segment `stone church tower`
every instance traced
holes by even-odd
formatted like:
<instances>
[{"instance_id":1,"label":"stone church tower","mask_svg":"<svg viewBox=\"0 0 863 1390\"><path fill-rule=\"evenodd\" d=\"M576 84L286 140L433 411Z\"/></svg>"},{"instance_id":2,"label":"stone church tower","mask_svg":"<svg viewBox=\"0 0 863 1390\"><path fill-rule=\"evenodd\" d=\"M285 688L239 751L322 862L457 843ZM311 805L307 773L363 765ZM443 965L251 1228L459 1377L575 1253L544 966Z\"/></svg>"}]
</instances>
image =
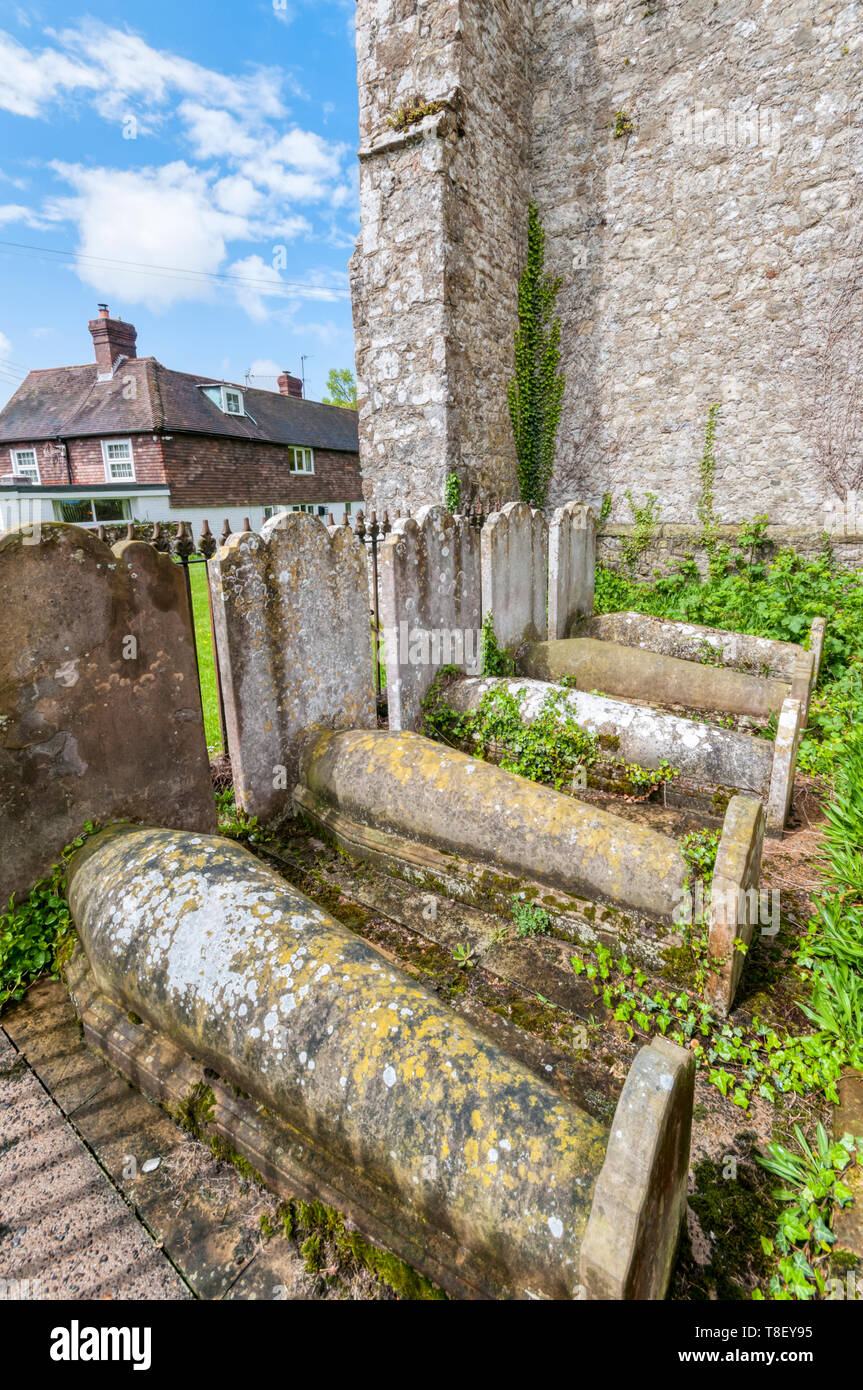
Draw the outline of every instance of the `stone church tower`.
<instances>
[{"instance_id":1,"label":"stone church tower","mask_svg":"<svg viewBox=\"0 0 863 1390\"><path fill-rule=\"evenodd\" d=\"M863 530L848 513L863 490L863 390L863 298L863 98L859 6L789 0L725 0L696 8L679 0L535 0L357 0L362 233L352 263L362 462L368 504L403 508L441 501L448 473L490 499L516 497L514 451L505 395L513 364L517 282L525 251L528 201L536 199L547 232L546 267L562 279L559 303L566 388L550 502L576 496L595 505L609 492L619 521L631 520L624 492L657 494L663 522L691 523L696 514L707 411L717 401L715 507L721 521L736 522L763 511L788 532L818 534L838 518L840 527Z\"/></svg>"}]
</instances>

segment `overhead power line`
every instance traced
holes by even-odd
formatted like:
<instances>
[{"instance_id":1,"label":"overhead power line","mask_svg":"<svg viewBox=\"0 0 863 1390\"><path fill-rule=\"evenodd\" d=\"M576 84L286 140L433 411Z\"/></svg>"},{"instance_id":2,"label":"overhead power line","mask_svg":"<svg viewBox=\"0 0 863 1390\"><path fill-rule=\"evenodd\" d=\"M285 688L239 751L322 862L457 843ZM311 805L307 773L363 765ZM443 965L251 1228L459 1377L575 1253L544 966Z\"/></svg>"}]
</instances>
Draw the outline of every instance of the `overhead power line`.
<instances>
[{"instance_id":1,"label":"overhead power line","mask_svg":"<svg viewBox=\"0 0 863 1390\"><path fill-rule=\"evenodd\" d=\"M88 255L71 250L38 246L30 244L0 240L0 246L17 253L29 254L38 259L65 258L107 268L132 270L139 274L171 279L181 279L199 283L228 283L265 289L279 298L282 291L318 291L335 294L344 292L338 287L312 284L306 281L274 281L261 277L231 275L226 272L204 272L181 267L159 266L151 264Z\"/></svg>"}]
</instances>

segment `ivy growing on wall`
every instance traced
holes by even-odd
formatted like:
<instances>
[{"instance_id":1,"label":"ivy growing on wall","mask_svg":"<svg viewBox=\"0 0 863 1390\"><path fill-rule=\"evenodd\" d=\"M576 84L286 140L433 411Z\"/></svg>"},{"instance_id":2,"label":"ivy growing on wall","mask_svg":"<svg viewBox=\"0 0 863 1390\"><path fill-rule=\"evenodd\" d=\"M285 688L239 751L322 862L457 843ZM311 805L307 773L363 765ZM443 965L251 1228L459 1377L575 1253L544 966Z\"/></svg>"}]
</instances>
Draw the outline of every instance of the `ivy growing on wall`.
<instances>
[{"instance_id":1,"label":"ivy growing on wall","mask_svg":"<svg viewBox=\"0 0 863 1390\"><path fill-rule=\"evenodd\" d=\"M559 370L561 322L554 311L561 280L545 273L544 264L545 235L536 203L529 204L527 263L518 283L518 326L515 336L515 375L509 385L508 402L516 447L518 480L521 499L535 507L544 506L554 461L554 444L560 418L565 379Z\"/></svg>"},{"instance_id":2,"label":"ivy growing on wall","mask_svg":"<svg viewBox=\"0 0 863 1390\"><path fill-rule=\"evenodd\" d=\"M450 512L454 514L460 510L461 500L461 485L459 477L455 472L451 472L447 477L445 484L444 497L445 505Z\"/></svg>"},{"instance_id":3,"label":"ivy growing on wall","mask_svg":"<svg viewBox=\"0 0 863 1390\"><path fill-rule=\"evenodd\" d=\"M705 447L699 467L700 491L697 512L701 526L701 543L708 556L714 556L717 540L717 525L714 502L715 480L715 438L720 402L710 404L705 434Z\"/></svg>"}]
</instances>

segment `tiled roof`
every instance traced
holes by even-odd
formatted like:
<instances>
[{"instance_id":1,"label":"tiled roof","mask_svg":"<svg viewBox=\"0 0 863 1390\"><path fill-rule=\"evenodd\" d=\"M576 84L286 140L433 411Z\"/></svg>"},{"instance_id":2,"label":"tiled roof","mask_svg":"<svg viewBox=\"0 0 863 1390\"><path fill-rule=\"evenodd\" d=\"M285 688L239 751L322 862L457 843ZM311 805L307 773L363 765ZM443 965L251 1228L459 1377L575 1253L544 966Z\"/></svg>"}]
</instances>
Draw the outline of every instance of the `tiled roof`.
<instances>
[{"instance_id":1,"label":"tiled roof","mask_svg":"<svg viewBox=\"0 0 863 1390\"><path fill-rule=\"evenodd\" d=\"M155 431L207 434L357 453L358 449L357 414L352 410L242 386L246 416L227 416L200 388L217 383L214 379L166 369L152 357L124 361L110 381L99 381L97 364L31 371L0 414L0 443Z\"/></svg>"}]
</instances>

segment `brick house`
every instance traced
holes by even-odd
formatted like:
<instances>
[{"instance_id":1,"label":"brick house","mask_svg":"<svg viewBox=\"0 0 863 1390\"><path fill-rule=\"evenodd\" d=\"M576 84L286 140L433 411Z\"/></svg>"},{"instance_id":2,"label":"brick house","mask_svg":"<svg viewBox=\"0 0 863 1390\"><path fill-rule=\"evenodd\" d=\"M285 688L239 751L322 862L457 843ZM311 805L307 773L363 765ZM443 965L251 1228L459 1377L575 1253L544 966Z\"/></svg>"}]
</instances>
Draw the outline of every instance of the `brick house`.
<instances>
[{"instance_id":1,"label":"brick house","mask_svg":"<svg viewBox=\"0 0 863 1390\"><path fill-rule=\"evenodd\" d=\"M303 399L301 380L284 372L278 379L278 393L171 370L152 357L137 357L135 327L110 316L106 305L99 306L99 317L89 322L96 358L91 364L31 371L0 414L0 528L40 520L63 520L88 525L121 520L164 521L184 519L197 526L205 516L215 531L226 517L237 530L247 515L256 530L276 510L294 508L341 515L359 508L362 496L356 411Z\"/></svg>"}]
</instances>

